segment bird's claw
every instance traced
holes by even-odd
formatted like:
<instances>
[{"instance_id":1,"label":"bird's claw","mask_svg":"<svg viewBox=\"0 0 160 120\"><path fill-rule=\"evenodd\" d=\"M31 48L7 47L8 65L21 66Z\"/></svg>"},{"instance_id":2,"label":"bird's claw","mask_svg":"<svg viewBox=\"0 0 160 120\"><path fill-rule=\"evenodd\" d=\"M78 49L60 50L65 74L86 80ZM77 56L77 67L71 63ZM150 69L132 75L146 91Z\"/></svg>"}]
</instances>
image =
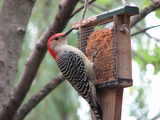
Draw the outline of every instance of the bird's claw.
<instances>
[{"instance_id":1,"label":"bird's claw","mask_svg":"<svg viewBox=\"0 0 160 120\"><path fill-rule=\"evenodd\" d=\"M97 48L94 46L93 51L92 51L92 63L93 63L93 66L95 68L95 63L94 63L94 60L96 57L97 54L97 55L101 47ZM95 50L96 50L96 51ZM95 52L94 51L95 51Z\"/></svg>"}]
</instances>

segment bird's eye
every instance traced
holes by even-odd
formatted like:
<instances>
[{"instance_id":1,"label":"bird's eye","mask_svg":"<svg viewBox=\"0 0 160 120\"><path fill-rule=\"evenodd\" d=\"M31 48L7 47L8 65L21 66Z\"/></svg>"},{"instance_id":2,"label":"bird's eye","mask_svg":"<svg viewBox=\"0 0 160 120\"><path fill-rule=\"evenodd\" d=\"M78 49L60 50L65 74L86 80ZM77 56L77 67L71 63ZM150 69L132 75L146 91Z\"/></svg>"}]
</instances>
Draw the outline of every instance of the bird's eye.
<instances>
[{"instance_id":1,"label":"bird's eye","mask_svg":"<svg viewBox=\"0 0 160 120\"><path fill-rule=\"evenodd\" d=\"M59 40L59 37L55 37L54 40L57 40L55 41Z\"/></svg>"}]
</instances>

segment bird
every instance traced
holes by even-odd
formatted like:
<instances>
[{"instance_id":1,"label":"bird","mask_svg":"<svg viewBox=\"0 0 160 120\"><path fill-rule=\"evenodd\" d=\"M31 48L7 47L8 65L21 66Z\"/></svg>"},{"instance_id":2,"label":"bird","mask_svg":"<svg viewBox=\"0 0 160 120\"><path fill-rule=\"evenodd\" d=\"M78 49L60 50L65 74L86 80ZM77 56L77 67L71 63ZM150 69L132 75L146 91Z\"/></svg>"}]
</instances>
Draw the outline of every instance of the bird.
<instances>
[{"instance_id":1,"label":"bird","mask_svg":"<svg viewBox=\"0 0 160 120\"><path fill-rule=\"evenodd\" d=\"M96 77L95 74L94 67L93 63L89 61L89 60L83 52L77 48L69 45L68 46L67 39L68 34L75 28L71 28L71 29L64 33L57 33L51 36L48 40L47 44L48 50L51 55L56 62L58 67L66 80L70 83L79 94L81 96L88 102L90 106L94 113L97 120L101 120L103 119L102 116L103 113L99 102L97 98L95 84L94 86L94 81Z\"/></svg>"}]
</instances>

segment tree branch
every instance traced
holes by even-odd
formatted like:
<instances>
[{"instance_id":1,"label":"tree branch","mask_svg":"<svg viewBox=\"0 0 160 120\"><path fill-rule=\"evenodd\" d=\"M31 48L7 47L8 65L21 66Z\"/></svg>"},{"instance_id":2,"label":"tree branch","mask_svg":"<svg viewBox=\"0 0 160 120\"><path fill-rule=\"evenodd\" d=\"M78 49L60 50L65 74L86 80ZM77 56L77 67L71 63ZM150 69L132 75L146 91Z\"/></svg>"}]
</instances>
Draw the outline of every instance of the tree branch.
<instances>
[{"instance_id":1,"label":"tree branch","mask_svg":"<svg viewBox=\"0 0 160 120\"><path fill-rule=\"evenodd\" d=\"M73 10L78 2L78 0L63 0L59 6L59 10L55 18L55 19L42 35L39 40L36 44L33 50L27 60L26 63L24 70L11 96L3 106L0 110L0 120L10 120L14 115L17 110L20 106L26 95L33 81L42 60L43 59L46 52L47 48L46 44L49 37L55 33L60 32L64 29L70 18L70 16Z\"/></svg>"},{"instance_id":2,"label":"tree branch","mask_svg":"<svg viewBox=\"0 0 160 120\"><path fill-rule=\"evenodd\" d=\"M154 37L151 36L151 35L146 32L145 31L146 36L147 36L152 39L153 39L157 42L160 42L160 39L158 39Z\"/></svg>"},{"instance_id":3,"label":"tree branch","mask_svg":"<svg viewBox=\"0 0 160 120\"><path fill-rule=\"evenodd\" d=\"M139 31L132 34L130 35L132 36L142 33L146 32L146 31L156 27L160 27L160 25L155 25L157 26L153 26L140 30Z\"/></svg>"},{"instance_id":4,"label":"tree branch","mask_svg":"<svg viewBox=\"0 0 160 120\"><path fill-rule=\"evenodd\" d=\"M156 40L154 41L160 42L160 40L156 38L153 37L145 31L144 30L144 34L146 34L146 36L150 38ZM141 30L141 28L137 26L134 27L139 30L140 32ZM160 25L156 25L158 26L153 26L149 28L159 27ZM132 34L131 36L133 36ZM147 29L147 28L146 27L146 29Z\"/></svg>"},{"instance_id":5,"label":"tree branch","mask_svg":"<svg viewBox=\"0 0 160 120\"><path fill-rule=\"evenodd\" d=\"M61 73L59 74L55 77L49 82L38 92L30 98L28 102L24 104L20 110L16 113L13 119L14 120L20 120L24 119L24 118L37 104L42 100L53 90L61 83L65 80L62 74Z\"/></svg>"},{"instance_id":6,"label":"tree branch","mask_svg":"<svg viewBox=\"0 0 160 120\"><path fill-rule=\"evenodd\" d=\"M132 18L131 21L131 27L135 26L135 25L140 21L147 15L151 12L156 10L156 9L160 8L160 3L156 5L151 4L150 6L149 6L140 11L140 13Z\"/></svg>"}]
</instances>

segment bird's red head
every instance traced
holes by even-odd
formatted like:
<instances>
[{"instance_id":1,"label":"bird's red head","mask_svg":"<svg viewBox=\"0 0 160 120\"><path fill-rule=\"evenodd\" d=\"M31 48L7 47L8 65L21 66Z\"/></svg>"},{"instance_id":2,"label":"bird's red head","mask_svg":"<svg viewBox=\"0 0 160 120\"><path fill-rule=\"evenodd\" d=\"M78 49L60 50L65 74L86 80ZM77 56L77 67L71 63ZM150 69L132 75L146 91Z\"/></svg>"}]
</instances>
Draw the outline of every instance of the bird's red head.
<instances>
[{"instance_id":1,"label":"bird's red head","mask_svg":"<svg viewBox=\"0 0 160 120\"><path fill-rule=\"evenodd\" d=\"M47 43L48 50L54 59L56 59L56 57L57 53L52 49L51 48L51 42L55 40L55 41L59 41L57 40L65 34L63 33L57 33L53 35L49 38L49 39ZM57 43L58 45L58 42ZM55 44L55 46L56 46L56 45Z\"/></svg>"},{"instance_id":2,"label":"bird's red head","mask_svg":"<svg viewBox=\"0 0 160 120\"><path fill-rule=\"evenodd\" d=\"M59 33L55 34L49 38L48 42L47 43L48 50L54 59L56 60L57 53L55 53L57 52L53 50L55 46L61 43L64 39L73 29L73 28L64 33Z\"/></svg>"}]
</instances>

